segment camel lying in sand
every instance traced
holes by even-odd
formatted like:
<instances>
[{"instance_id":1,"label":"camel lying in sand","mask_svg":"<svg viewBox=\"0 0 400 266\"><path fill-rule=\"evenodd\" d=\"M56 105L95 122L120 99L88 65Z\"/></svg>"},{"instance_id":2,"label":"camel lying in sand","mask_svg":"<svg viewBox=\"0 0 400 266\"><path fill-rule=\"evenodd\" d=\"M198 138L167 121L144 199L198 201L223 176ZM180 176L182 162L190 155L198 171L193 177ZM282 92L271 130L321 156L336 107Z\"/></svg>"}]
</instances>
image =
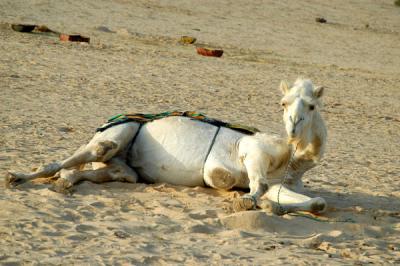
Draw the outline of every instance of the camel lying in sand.
<instances>
[{"instance_id":1,"label":"camel lying in sand","mask_svg":"<svg viewBox=\"0 0 400 266\"><path fill-rule=\"evenodd\" d=\"M247 135L225 127L219 127L185 117L172 116L153 121L140 126L139 122L129 122L116 125L96 134L90 142L79 149L70 157L63 161L50 164L31 174L9 173L7 177L8 186L15 186L26 181L41 177L50 177L59 172L59 178L55 184L55 189L61 192L68 189L81 180L87 180L98 183L112 181L137 182L139 177L149 182L163 182L177 185L192 186L209 186L217 189L228 190L234 188L249 188L250 192L234 201L234 210L252 210L261 204L260 196L265 195L274 210L280 213L299 211L324 212L327 206L325 200L319 197L311 198L294 191L300 191L302 187L301 178L306 171L315 166L323 154L327 136L326 128L318 110L321 104L320 99L323 93L323 87L315 87L310 80L298 79L290 89L284 81L280 86L283 96L281 103L284 110L283 118L288 138L284 139L273 135L262 133ZM83 166L88 163L92 163L93 170L83 170ZM285 178L285 185L280 184Z\"/></svg>"}]
</instances>

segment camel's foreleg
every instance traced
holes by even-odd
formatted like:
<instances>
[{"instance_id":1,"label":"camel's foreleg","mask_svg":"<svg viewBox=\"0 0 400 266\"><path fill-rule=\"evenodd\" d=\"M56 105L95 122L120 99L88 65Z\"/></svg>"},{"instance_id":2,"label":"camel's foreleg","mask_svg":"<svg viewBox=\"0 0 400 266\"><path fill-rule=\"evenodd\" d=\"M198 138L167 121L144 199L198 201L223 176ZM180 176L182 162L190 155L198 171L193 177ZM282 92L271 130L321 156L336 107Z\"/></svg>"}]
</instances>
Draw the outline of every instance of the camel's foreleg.
<instances>
[{"instance_id":1,"label":"camel's foreleg","mask_svg":"<svg viewBox=\"0 0 400 266\"><path fill-rule=\"evenodd\" d=\"M274 213L278 214L282 214L291 212L302 211L307 211L317 213L321 213L325 211L327 207L327 203L324 199L319 197L311 198L305 195L297 193L283 186L277 184L272 186L271 186L265 194L268 199L268 203L262 202L259 203L261 207L265 208L267 205L267 208L271 208Z\"/></svg>"},{"instance_id":2,"label":"camel's foreleg","mask_svg":"<svg viewBox=\"0 0 400 266\"><path fill-rule=\"evenodd\" d=\"M245 210L256 209L258 201L262 195L266 192L268 188L268 184L266 176L269 163L269 156L261 151L253 150L253 153L249 154L248 155L243 162L246 168L249 180L249 184L250 192L237 199L233 203L233 207L235 211L240 211Z\"/></svg>"}]
</instances>

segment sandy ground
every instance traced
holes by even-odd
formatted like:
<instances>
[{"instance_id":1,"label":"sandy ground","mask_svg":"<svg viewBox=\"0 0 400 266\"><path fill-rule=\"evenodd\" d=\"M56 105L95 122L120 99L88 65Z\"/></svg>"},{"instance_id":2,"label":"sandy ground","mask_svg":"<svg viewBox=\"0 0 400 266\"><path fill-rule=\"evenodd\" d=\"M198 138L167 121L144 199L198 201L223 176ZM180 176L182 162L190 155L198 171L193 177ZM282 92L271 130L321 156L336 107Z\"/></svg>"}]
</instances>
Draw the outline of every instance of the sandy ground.
<instances>
[{"instance_id":1,"label":"sandy ground","mask_svg":"<svg viewBox=\"0 0 400 266\"><path fill-rule=\"evenodd\" d=\"M164 1L90 0L86 1L0 0L0 165L1 177L9 170L28 171L42 164L64 158L90 139L96 127L112 115L123 112L158 112L166 110L199 110L213 117L255 126L263 130L284 134L278 102L281 96L278 87L281 79L292 81L298 76L309 77L317 84L326 86L323 115L327 123L329 136L327 152L320 165L305 175L308 194L323 196L331 207L323 222L295 216L277 217L263 211L232 213L231 200L242 192L219 192L211 189L178 187L162 184L147 185L141 184L109 183L100 185L84 182L77 186L73 196L60 195L48 189L49 185L25 184L20 189L8 190L0 188L0 265L36 264L123 265L195 265L327 264L332 265L376 263L381 264L400 264L400 148L400 89L399 9L391 0L337 1ZM13 32L7 24L18 22L44 24L53 29L68 33L80 33L91 37L91 44L64 43L54 36ZM224 49L223 58L208 58L196 54L194 45L182 45L177 42L182 35L197 37L198 44ZM323 16L328 20L327 24L316 23L314 18Z\"/></svg>"}]
</instances>

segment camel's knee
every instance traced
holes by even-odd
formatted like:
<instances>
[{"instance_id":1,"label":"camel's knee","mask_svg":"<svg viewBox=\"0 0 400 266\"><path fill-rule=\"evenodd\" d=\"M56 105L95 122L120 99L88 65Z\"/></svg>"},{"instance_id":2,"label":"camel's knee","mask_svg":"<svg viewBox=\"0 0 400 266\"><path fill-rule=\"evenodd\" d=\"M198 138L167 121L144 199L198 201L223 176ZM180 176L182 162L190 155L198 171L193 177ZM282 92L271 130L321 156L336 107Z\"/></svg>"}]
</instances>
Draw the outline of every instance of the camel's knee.
<instances>
[{"instance_id":1,"label":"camel's knee","mask_svg":"<svg viewBox=\"0 0 400 266\"><path fill-rule=\"evenodd\" d=\"M93 161L104 162L109 160L114 156L115 156L119 149L118 144L112 141L102 141L96 143L92 145L91 150L91 154L95 157Z\"/></svg>"},{"instance_id":2,"label":"camel's knee","mask_svg":"<svg viewBox=\"0 0 400 266\"><path fill-rule=\"evenodd\" d=\"M228 190L234 187L236 183L236 179L234 178L230 172L225 169L221 168L215 168L210 171L210 173L206 175L204 179L206 184L214 188L224 190Z\"/></svg>"}]
</instances>

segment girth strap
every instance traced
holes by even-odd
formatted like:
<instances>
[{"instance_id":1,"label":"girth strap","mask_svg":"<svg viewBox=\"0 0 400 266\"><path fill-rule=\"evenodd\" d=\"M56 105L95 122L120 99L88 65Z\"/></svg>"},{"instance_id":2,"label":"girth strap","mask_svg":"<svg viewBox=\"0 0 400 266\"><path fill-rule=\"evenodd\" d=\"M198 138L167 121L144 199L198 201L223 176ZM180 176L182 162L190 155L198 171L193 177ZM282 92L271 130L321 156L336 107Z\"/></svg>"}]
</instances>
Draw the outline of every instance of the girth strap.
<instances>
[{"instance_id":1,"label":"girth strap","mask_svg":"<svg viewBox=\"0 0 400 266\"><path fill-rule=\"evenodd\" d=\"M222 127L218 126L216 131L214 135L211 143L208 149L205 159L203 163L202 170L203 181L205 188L207 185L204 180L204 171L205 165L209 156L210 153L213 147L216 140L218 134L221 128Z\"/></svg>"},{"instance_id":2,"label":"girth strap","mask_svg":"<svg viewBox=\"0 0 400 266\"><path fill-rule=\"evenodd\" d=\"M143 124L140 123L136 133L132 139L128 147L127 153L126 160L127 165L131 167L129 161L131 158L132 148L136 139L137 139L137 135L138 136L141 129L143 125Z\"/></svg>"}]
</instances>

